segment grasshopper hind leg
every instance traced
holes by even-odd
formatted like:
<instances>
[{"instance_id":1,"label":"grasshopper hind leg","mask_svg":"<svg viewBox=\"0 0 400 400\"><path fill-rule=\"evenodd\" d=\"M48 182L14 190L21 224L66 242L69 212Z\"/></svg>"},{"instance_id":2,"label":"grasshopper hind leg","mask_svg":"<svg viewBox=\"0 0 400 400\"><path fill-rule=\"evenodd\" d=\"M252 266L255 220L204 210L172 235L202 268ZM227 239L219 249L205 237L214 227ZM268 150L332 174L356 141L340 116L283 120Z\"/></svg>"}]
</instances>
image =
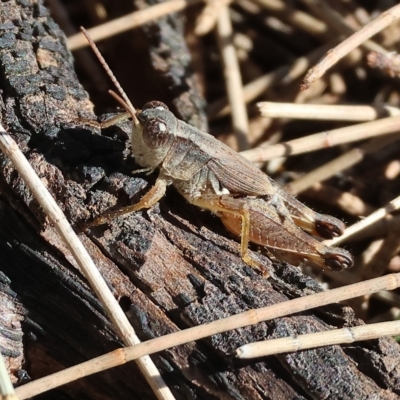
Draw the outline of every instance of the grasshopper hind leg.
<instances>
[{"instance_id":1,"label":"grasshopper hind leg","mask_svg":"<svg viewBox=\"0 0 400 400\"><path fill-rule=\"evenodd\" d=\"M264 265L263 265L251 256L248 249L251 225L250 217L250 213L245 202L237 201L233 198L227 195L207 195L193 199L187 198L190 203L204 209L207 209L220 216L223 223L227 229L236 235L239 233L236 229L232 230L224 221L231 216L234 218L240 217L241 222L240 233L241 242L240 246L241 258L246 264L255 269L260 270L264 277L268 277L270 275Z\"/></svg>"},{"instance_id":2,"label":"grasshopper hind leg","mask_svg":"<svg viewBox=\"0 0 400 400\"><path fill-rule=\"evenodd\" d=\"M248 265L253 268L261 270L264 277L268 277L269 274L266 268L258 261L251 257L248 246L249 246L249 237L251 226L250 215L249 211L246 206L240 209L239 215L241 216L241 236L240 234L241 242L241 248L240 246L242 260ZM225 210L225 213L229 214L229 211L236 215L238 214L238 210Z\"/></svg>"}]
</instances>

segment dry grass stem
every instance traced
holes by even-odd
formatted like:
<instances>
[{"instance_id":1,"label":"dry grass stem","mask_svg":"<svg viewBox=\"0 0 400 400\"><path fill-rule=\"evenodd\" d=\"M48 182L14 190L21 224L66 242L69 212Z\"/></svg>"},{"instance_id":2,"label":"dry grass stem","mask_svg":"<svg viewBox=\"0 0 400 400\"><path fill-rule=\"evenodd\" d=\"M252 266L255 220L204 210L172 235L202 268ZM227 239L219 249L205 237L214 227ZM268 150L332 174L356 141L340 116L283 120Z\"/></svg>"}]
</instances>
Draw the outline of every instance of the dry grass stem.
<instances>
[{"instance_id":1,"label":"dry grass stem","mask_svg":"<svg viewBox=\"0 0 400 400\"><path fill-rule=\"evenodd\" d=\"M305 195L320 202L328 204L334 207L339 207L348 214L359 217L368 215L375 211L375 208L365 202L359 197L349 192L340 190L324 183L314 183L305 193ZM284 189L291 193L291 182ZM383 231L387 233L387 230Z\"/></svg>"},{"instance_id":2,"label":"dry grass stem","mask_svg":"<svg viewBox=\"0 0 400 400\"><path fill-rule=\"evenodd\" d=\"M398 134L394 135L391 135L385 138L372 139L362 146L353 149L317 168L288 184L286 190L294 196L311 187L316 183L326 180L340 172L355 165L364 159L366 155L377 152L387 146L390 145L399 140Z\"/></svg>"},{"instance_id":3,"label":"dry grass stem","mask_svg":"<svg viewBox=\"0 0 400 400\"><path fill-rule=\"evenodd\" d=\"M391 259L400 251L400 227L396 228L383 239L373 241L363 253L362 256L363 263L360 267L360 275L362 279L368 279L383 275L387 269Z\"/></svg>"},{"instance_id":4,"label":"dry grass stem","mask_svg":"<svg viewBox=\"0 0 400 400\"><path fill-rule=\"evenodd\" d=\"M379 69L391 77L400 77L400 56L397 52L385 53L381 53L373 51L373 52L369 53L367 58L368 64L370 67Z\"/></svg>"},{"instance_id":5,"label":"dry grass stem","mask_svg":"<svg viewBox=\"0 0 400 400\"><path fill-rule=\"evenodd\" d=\"M195 33L196 34L201 36L206 34L211 31L214 27L217 21L218 16L221 11L223 7L228 7L232 0L207 0L205 8L203 10L196 20Z\"/></svg>"},{"instance_id":6,"label":"dry grass stem","mask_svg":"<svg viewBox=\"0 0 400 400\"><path fill-rule=\"evenodd\" d=\"M47 189L35 172L27 160L14 141L0 124L0 147L3 152L11 161L43 209L81 268L85 276L106 310L109 317L125 345L130 346L140 343L140 342L126 316L120 307L94 263L87 251L70 225L65 216ZM173 399L172 394L166 386L151 358L147 356L138 360L138 365L144 376L156 395L160 399Z\"/></svg>"},{"instance_id":7,"label":"dry grass stem","mask_svg":"<svg viewBox=\"0 0 400 400\"><path fill-rule=\"evenodd\" d=\"M283 19L293 26L313 36L325 38L327 37L328 29L326 24L322 21L316 18L311 15L299 10L293 8L286 2L279 0L255 0L257 4L270 11L274 13L279 17Z\"/></svg>"},{"instance_id":8,"label":"dry grass stem","mask_svg":"<svg viewBox=\"0 0 400 400\"><path fill-rule=\"evenodd\" d=\"M384 290L394 290L400 286L400 274L390 274L385 276L360 283L357 283L328 291L290 300L267 307L251 310L206 324L169 334L140 344L129 348L120 349L40 379L17 388L16 393L22 399L33 396L83 377L120 365L146 355L152 354L168 348L204 338L219 333L225 332L277 318L320 307L325 305L375 293Z\"/></svg>"},{"instance_id":9,"label":"dry grass stem","mask_svg":"<svg viewBox=\"0 0 400 400\"><path fill-rule=\"evenodd\" d=\"M320 18L327 23L330 28L334 31L341 35L347 36L353 34L360 26L353 17L351 22L349 20L350 18L345 19L341 14L327 4L327 2L316 2L312 0L303 0L312 11ZM374 51L385 52L384 48L383 48L378 44L370 40L366 40L361 44L364 48L370 51Z\"/></svg>"},{"instance_id":10,"label":"dry grass stem","mask_svg":"<svg viewBox=\"0 0 400 400\"><path fill-rule=\"evenodd\" d=\"M249 149L248 132L249 129L247 111L243 93L241 74L235 48L233 44L232 27L231 21L229 13L229 8L226 6L220 9L217 19L217 36L223 67L225 81L229 102L232 112L233 129L238 143L239 150L245 150Z\"/></svg>"},{"instance_id":11,"label":"dry grass stem","mask_svg":"<svg viewBox=\"0 0 400 400\"><path fill-rule=\"evenodd\" d=\"M144 10L136 11L93 28L87 30L94 42L109 38L115 35L140 26L160 17L182 10L189 6L200 2L200 0L169 0L169 1L155 5ZM81 33L77 33L77 34L70 36L67 41L68 48L72 51L88 46L88 42Z\"/></svg>"},{"instance_id":12,"label":"dry grass stem","mask_svg":"<svg viewBox=\"0 0 400 400\"><path fill-rule=\"evenodd\" d=\"M352 343L359 341L374 339L385 336L392 336L400 334L400 321L385 322L327 331L283 338L273 339L265 341L251 343L240 347L236 351L236 357L244 359L263 357L272 355L300 351L325 346L348 343Z\"/></svg>"},{"instance_id":13,"label":"dry grass stem","mask_svg":"<svg viewBox=\"0 0 400 400\"><path fill-rule=\"evenodd\" d=\"M281 85L288 85L293 82L304 74L310 66L317 62L318 60L326 50L332 46L331 42L329 45L325 45L311 52L305 56L300 57L296 59L290 64L281 66L270 72L259 77L243 86L243 96L245 103L249 103L264 93L276 86ZM223 117L227 115L231 112L231 109L226 98L222 98L214 101L208 106L207 115L210 120Z\"/></svg>"},{"instance_id":14,"label":"dry grass stem","mask_svg":"<svg viewBox=\"0 0 400 400\"><path fill-rule=\"evenodd\" d=\"M394 292L384 290L380 292L372 295L371 296L371 297L380 299L381 300L394 307L399 307L400 303L400 296Z\"/></svg>"},{"instance_id":15,"label":"dry grass stem","mask_svg":"<svg viewBox=\"0 0 400 400\"><path fill-rule=\"evenodd\" d=\"M393 160L389 162L386 168L384 173L384 177L389 180L393 180L398 178L400 175L400 161L398 160Z\"/></svg>"},{"instance_id":16,"label":"dry grass stem","mask_svg":"<svg viewBox=\"0 0 400 400\"><path fill-rule=\"evenodd\" d=\"M96 23L100 23L105 20L108 16L108 12L104 4L101 3L101 0L84 0L85 6L85 8L88 12L92 20L96 22Z\"/></svg>"},{"instance_id":17,"label":"dry grass stem","mask_svg":"<svg viewBox=\"0 0 400 400\"><path fill-rule=\"evenodd\" d=\"M298 119L321 120L355 121L359 122L375 120L384 116L396 116L400 114L400 109L384 105L380 106L346 105L332 105L310 104L284 103L270 102L258 102L257 106L262 116L272 118L289 118Z\"/></svg>"},{"instance_id":18,"label":"dry grass stem","mask_svg":"<svg viewBox=\"0 0 400 400\"><path fill-rule=\"evenodd\" d=\"M400 223L400 216L395 216L389 215L384 218L376 222L372 225L365 228L352 237L352 241L357 240L363 240L367 239L384 237L389 235L393 231L399 229Z\"/></svg>"},{"instance_id":19,"label":"dry grass stem","mask_svg":"<svg viewBox=\"0 0 400 400\"><path fill-rule=\"evenodd\" d=\"M268 147L269 148L260 147L242 152L242 155L254 163L260 162L264 162L277 157L288 156L328 148L342 144L349 143L366 139L390 134L398 132L400 124L400 116L395 116L378 120L319 133Z\"/></svg>"},{"instance_id":20,"label":"dry grass stem","mask_svg":"<svg viewBox=\"0 0 400 400\"><path fill-rule=\"evenodd\" d=\"M352 50L359 46L368 39L384 29L400 17L400 5L397 5L378 16L377 18L366 25L326 54L324 58L314 67L309 71L303 81L301 88L303 90L307 89L312 83L318 79L331 67Z\"/></svg>"},{"instance_id":21,"label":"dry grass stem","mask_svg":"<svg viewBox=\"0 0 400 400\"><path fill-rule=\"evenodd\" d=\"M400 196L399 196L387 204L386 206L379 209L364 219L349 227L345 229L344 233L339 237L329 240L325 241L325 245L334 246L342 243L354 235L383 218L394 211L400 208Z\"/></svg>"},{"instance_id":22,"label":"dry grass stem","mask_svg":"<svg viewBox=\"0 0 400 400\"><path fill-rule=\"evenodd\" d=\"M105 92L107 89L107 85L104 79L103 80L104 75L99 65L93 58L92 54L87 51L79 51L74 54L76 61L85 71L88 75L93 77L94 83L99 90ZM47 3L52 12L56 21L61 27L67 36L72 35L76 33L76 29L69 15L65 6L61 0L48 0Z\"/></svg>"},{"instance_id":23,"label":"dry grass stem","mask_svg":"<svg viewBox=\"0 0 400 400\"><path fill-rule=\"evenodd\" d=\"M329 270L325 270L323 273L325 277L329 278L333 287L342 286L346 285L353 284L360 282L359 276L352 272L348 271L344 271L338 274L333 271ZM400 303L400 296L395 293L391 291L382 290L367 296L363 296L363 299L368 299L373 298L382 302L390 306L397 307Z\"/></svg>"},{"instance_id":24,"label":"dry grass stem","mask_svg":"<svg viewBox=\"0 0 400 400\"><path fill-rule=\"evenodd\" d=\"M9 400L18 400L18 398L16 394L13 386L11 382L10 377L7 370L4 359L0 351L0 399Z\"/></svg>"}]
</instances>

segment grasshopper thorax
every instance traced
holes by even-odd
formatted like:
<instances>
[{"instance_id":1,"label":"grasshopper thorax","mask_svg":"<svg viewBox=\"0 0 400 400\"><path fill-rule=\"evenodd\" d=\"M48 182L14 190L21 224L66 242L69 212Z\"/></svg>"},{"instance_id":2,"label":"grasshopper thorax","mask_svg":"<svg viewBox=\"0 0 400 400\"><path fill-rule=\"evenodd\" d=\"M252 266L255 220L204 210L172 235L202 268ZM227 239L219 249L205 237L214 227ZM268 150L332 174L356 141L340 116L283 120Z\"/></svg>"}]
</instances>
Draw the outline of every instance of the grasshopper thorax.
<instances>
[{"instance_id":1,"label":"grasshopper thorax","mask_svg":"<svg viewBox=\"0 0 400 400\"><path fill-rule=\"evenodd\" d=\"M175 136L177 121L174 115L169 111L167 106L163 103L158 101L153 101L145 104L141 111L136 114L140 124L133 127L132 136L132 148L133 154L137 162L142 166L155 168L163 161L169 150L173 142Z\"/></svg>"}]
</instances>

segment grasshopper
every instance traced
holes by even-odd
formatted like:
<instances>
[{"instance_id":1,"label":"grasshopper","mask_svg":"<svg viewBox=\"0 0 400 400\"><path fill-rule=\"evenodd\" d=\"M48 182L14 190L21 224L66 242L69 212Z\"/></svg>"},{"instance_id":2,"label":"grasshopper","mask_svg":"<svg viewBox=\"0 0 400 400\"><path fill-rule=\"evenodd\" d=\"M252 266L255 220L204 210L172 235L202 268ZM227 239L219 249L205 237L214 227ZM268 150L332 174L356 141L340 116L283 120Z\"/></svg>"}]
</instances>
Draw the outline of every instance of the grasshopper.
<instances>
[{"instance_id":1,"label":"grasshopper","mask_svg":"<svg viewBox=\"0 0 400 400\"><path fill-rule=\"evenodd\" d=\"M138 203L96 218L91 225L100 225L117 216L151 207L163 197L169 185L173 185L177 190L189 203L212 212L217 215L228 230L241 237L241 256L246 263L254 267L260 267L259 263L248 253L248 241L266 247L279 259L287 261L297 265L303 261L322 268L327 267L334 270L340 270L353 266L352 256L345 250L326 246L311 235L327 239L342 234L345 225L336 218L316 213L288 194L276 183L245 158L212 136L176 118L164 103L157 101L148 102L141 110L136 111L87 33L82 30L122 97L112 93L123 106L127 112L118 117L117 121L129 118L133 119L131 139L132 150L136 163L150 173L158 168L159 174L155 184L142 198ZM100 125L109 126L116 123L115 118Z\"/></svg>"}]
</instances>

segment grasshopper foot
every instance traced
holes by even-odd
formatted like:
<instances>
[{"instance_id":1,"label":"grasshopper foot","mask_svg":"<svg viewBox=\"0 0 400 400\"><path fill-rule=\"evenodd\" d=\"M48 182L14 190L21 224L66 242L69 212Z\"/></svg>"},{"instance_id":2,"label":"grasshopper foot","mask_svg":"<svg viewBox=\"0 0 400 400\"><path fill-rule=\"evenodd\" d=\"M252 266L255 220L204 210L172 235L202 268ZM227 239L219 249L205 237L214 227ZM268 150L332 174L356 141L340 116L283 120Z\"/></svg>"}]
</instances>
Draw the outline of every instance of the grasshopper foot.
<instances>
[{"instance_id":1,"label":"grasshopper foot","mask_svg":"<svg viewBox=\"0 0 400 400\"><path fill-rule=\"evenodd\" d=\"M332 270L336 271L340 271L344 269L350 268L354 265L354 260L349 252L341 248L331 248L327 247L323 254L321 254L322 257L326 266Z\"/></svg>"},{"instance_id":2,"label":"grasshopper foot","mask_svg":"<svg viewBox=\"0 0 400 400\"><path fill-rule=\"evenodd\" d=\"M99 216L94 219L94 220L90 222L82 223L79 225L81 230L84 232L91 228L92 227L105 224L105 223L109 222L110 219L106 216Z\"/></svg>"},{"instance_id":3,"label":"grasshopper foot","mask_svg":"<svg viewBox=\"0 0 400 400\"><path fill-rule=\"evenodd\" d=\"M104 216L99 216L95 218L92 222L86 224L87 227L97 226L105 224L111 220L113 218L108 215L102 215Z\"/></svg>"},{"instance_id":4,"label":"grasshopper foot","mask_svg":"<svg viewBox=\"0 0 400 400\"><path fill-rule=\"evenodd\" d=\"M262 273L263 277L268 278L270 275L267 269L264 265L253 258L247 253L243 255L242 256L242 260L248 265L254 269L258 270Z\"/></svg>"}]
</instances>

